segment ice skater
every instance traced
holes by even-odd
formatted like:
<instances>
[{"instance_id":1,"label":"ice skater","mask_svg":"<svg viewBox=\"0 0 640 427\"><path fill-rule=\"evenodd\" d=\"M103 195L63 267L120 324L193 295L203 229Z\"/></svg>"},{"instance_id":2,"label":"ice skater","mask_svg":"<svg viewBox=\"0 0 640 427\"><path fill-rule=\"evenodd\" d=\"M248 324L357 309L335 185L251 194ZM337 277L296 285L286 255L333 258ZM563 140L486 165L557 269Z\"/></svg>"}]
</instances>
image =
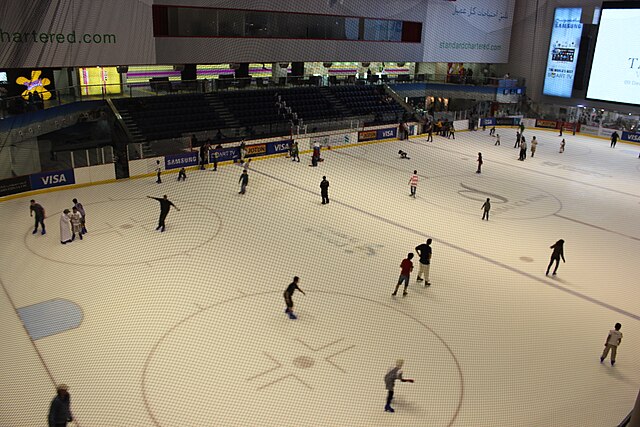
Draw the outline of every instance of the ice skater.
<instances>
[{"instance_id":1,"label":"ice skater","mask_svg":"<svg viewBox=\"0 0 640 427\"><path fill-rule=\"evenodd\" d=\"M401 159L411 159L409 158L407 153L401 150L399 150L398 153L399 154Z\"/></svg>"},{"instance_id":2,"label":"ice skater","mask_svg":"<svg viewBox=\"0 0 640 427\"><path fill-rule=\"evenodd\" d=\"M413 264L411 260L414 256L414 253L409 253L406 258L402 261L400 266L401 270L400 276L397 283L394 291L391 296L396 296L400 285L404 282L404 287L403 296L407 296L407 290L410 278L410 274L413 270Z\"/></svg>"},{"instance_id":3,"label":"ice skater","mask_svg":"<svg viewBox=\"0 0 640 427\"><path fill-rule=\"evenodd\" d=\"M433 142L433 133L434 125L432 122L428 125L427 132L428 134L426 142Z\"/></svg>"},{"instance_id":4,"label":"ice skater","mask_svg":"<svg viewBox=\"0 0 640 427\"><path fill-rule=\"evenodd\" d=\"M44 221L46 217L45 211L43 207L39 204L35 202L32 198L30 201L30 216L33 217L35 212L35 222L34 229L32 234L36 234L38 231L38 226L41 225L41 234L45 236L46 232Z\"/></svg>"},{"instance_id":5,"label":"ice skater","mask_svg":"<svg viewBox=\"0 0 640 427\"><path fill-rule=\"evenodd\" d=\"M565 139L563 138L560 145L559 153L563 153L565 151L565 147L566 143Z\"/></svg>"},{"instance_id":6,"label":"ice skater","mask_svg":"<svg viewBox=\"0 0 640 427\"><path fill-rule=\"evenodd\" d=\"M559 134L558 136L561 137L563 136L563 123L560 123Z\"/></svg>"},{"instance_id":7,"label":"ice skater","mask_svg":"<svg viewBox=\"0 0 640 427\"><path fill-rule=\"evenodd\" d=\"M387 397L386 404L383 411L392 413L396 411L391 407L394 394L395 381L399 380L402 382L407 382L412 383L415 381L412 379L407 379L403 378L401 367L402 368L404 364L404 359L397 359L395 367L389 370L384 377L385 384L387 392Z\"/></svg>"},{"instance_id":8,"label":"ice skater","mask_svg":"<svg viewBox=\"0 0 640 427\"><path fill-rule=\"evenodd\" d=\"M417 172L415 169L409 181L410 189L410 195L411 197L416 198L416 193L418 181L418 177Z\"/></svg>"},{"instance_id":9,"label":"ice skater","mask_svg":"<svg viewBox=\"0 0 640 427\"><path fill-rule=\"evenodd\" d=\"M320 184L321 194L322 200L322 204L328 204L329 202L329 198L328 193L329 183L325 176L324 175Z\"/></svg>"},{"instance_id":10,"label":"ice skater","mask_svg":"<svg viewBox=\"0 0 640 427\"><path fill-rule=\"evenodd\" d=\"M69 215L70 213L69 209L65 209L61 215L60 220L60 238L61 244L67 244L73 240L71 228L71 220Z\"/></svg>"},{"instance_id":11,"label":"ice skater","mask_svg":"<svg viewBox=\"0 0 640 427\"><path fill-rule=\"evenodd\" d=\"M292 321L298 318L293 311L293 305L292 296L296 289L302 293L302 294L306 296L305 292L298 287L299 277L295 276L292 283L288 285L286 289L283 294L286 306L285 312Z\"/></svg>"},{"instance_id":12,"label":"ice skater","mask_svg":"<svg viewBox=\"0 0 640 427\"><path fill-rule=\"evenodd\" d=\"M481 173L481 169L483 164L482 152L481 154L479 151L477 161L478 165L476 173L479 174Z\"/></svg>"},{"instance_id":13,"label":"ice skater","mask_svg":"<svg viewBox=\"0 0 640 427\"><path fill-rule=\"evenodd\" d=\"M618 138L619 140L619 134L616 132L618 131L614 131L611 136L611 143L610 147L614 149L617 143Z\"/></svg>"},{"instance_id":14,"label":"ice skater","mask_svg":"<svg viewBox=\"0 0 640 427\"><path fill-rule=\"evenodd\" d=\"M157 177L156 183L162 183L161 178L162 168L159 160L156 160L156 167L155 169Z\"/></svg>"},{"instance_id":15,"label":"ice skater","mask_svg":"<svg viewBox=\"0 0 640 427\"><path fill-rule=\"evenodd\" d=\"M489 220L489 212L491 208L490 198L489 199L488 197L482 206L483 213L482 220Z\"/></svg>"},{"instance_id":16,"label":"ice skater","mask_svg":"<svg viewBox=\"0 0 640 427\"><path fill-rule=\"evenodd\" d=\"M244 169L240 177L239 182L241 184L241 188L240 189L239 194L243 194L242 195L246 193L246 186L247 188L249 178L247 169Z\"/></svg>"},{"instance_id":17,"label":"ice skater","mask_svg":"<svg viewBox=\"0 0 640 427\"><path fill-rule=\"evenodd\" d=\"M553 249L553 250L549 264L546 271L546 275L548 275L551 267L555 260L555 267L552 275L556 275L559 264L560 258L562 258L562 261L565 262L563 247L565 240L561 239L549 248Z\"/></svg>"},{"instance_id":18,"label":"ice skater","mask_svg":"<svg viewBox=\"0 0 640 427\"><path fill-rule=\"evenodd\" d=\"M430 262L432 255L432 250L431 246L432 240L430 237L426 242L416 247L415 250L419 257L419 271L416 280L418 282L425 281L425 286L429 286L432 284L429 282Z\"/></svg>"},{"instance_id":19,"label":"ice skater","mask_svg":"<svg viewBox=\"0 0 640 427\"><path fill-rule=\"evenodd\" d=\"M496 134L496 143L495 141L494 146L499 146L501 145L500 136L499 134Z\"/></svg>"},{"instance_id":20,"label":"ice skater","mask_svg":"<svg viewBox=\"0 0 640 427\"><path fill-rule=\"evenodd\" d=\"M515 143L513 148L518 148L520 144L521 140L521 134L517 130Z\"/></svg>"},{"instance_id":21,"label":"ice skater","mask_svg":"<svg viewBox=\"0 0 640 427\"><path fill-rule=\"evenodd\" d=\"M450 139L454 139L455 141L455 129L453 125L454 124L450 124L447 129L448 129L448 133L447 138Z\"/></svg>"},{"instance_id":22,"label":"ice skater","mask_svg":"<svg viewBox=\"0 0 640 427\"><path fill-rule=\"evenodd\" d=\"M182 181L186 181L186 172L185 167L182 167L179 171L178 178L177 176L177 181L184 180ZM204 166L203 166L201 170L204 170Z\"/></svg>"},{"instance_id":23,"label":"ice skater","mask_svg":"<svg viewBox=\"0 0 640 427\"><path fill-rule=\"evenodd\" d=\"M209 154L209 151L211 147L211 145L208 141L206 142L200 146L199 150L200 164L200 170L205 170ZM193 137L195 138L195 134Z\"/></svg>"},{"instance_id":24,"label":"ice skater","mask_svg":"<svg viewBox=\"0 0 640 427\"><path fill-rule=\"evenodd\" d=\"M496 132L496 130L495 125L490 129L489 136L494 136Z\"/></svg>"},{"instance_id":25,"label":"ice skater","mask_svg":"<svg viewBox=\"0 0 640 427\"><path fill-rule=\"evenodd\" d=\"M535 154L537 148L538 142L535 136L534 136L531 141L531 149L530 147L531 154L531 158L533 158Z\"/></svg>"},{"instance_id":26,"label":"ice skater","mask_svg":"<svg viewBox=\"0 0 640 427\"><path fill-rule=\"evenodd\" d=\"M604 346L604 350L600 358L600 363L603 363L607 357L610 350L611 352L611 366L614 366L616 361L617 349L621 342L623 335L620 331L621 327L621 323L615 323L614 329L610 330L605 342Z\"/></svg>"},{"instance_id":27,"label":"ice skater","mask_svg":"<svg viewBox=\"0 0 640 427\"><path fill-rule=\"evenodd\" d=\"M168 200L167 195L165 195L161 198L147 196L147 198L153 199L159 202L161 209L158 224L156 230L160 230L161 232L165 232L165 220L170 210L172 205L177 211L181 211L174 203Z\"/></svg>"},{"instance_id":28,"label":"ice skater","mask_svg":"<svg viewBox=\"0 0 640 427\"><path fill-rule=\"evenodd\" d=\"M76 232L78 235L80 240L84 239L83 238L82 227L82 217L75 206L74 206L71 213L69 214L69 218L71 223L72 235L72 242L76 237Z\"/></svg>"},{"instance_id":29,"label":"ice skater","mask_svg":"<svg viewBox=\"0 0 640 427\"><path fill-rule=\"evenodd\" d=\"M518 160L523 161L526 159L527 144L525 139L523 136L521 139L519 156Z\"/></svg>"},{"instance_id":30,"label":"ice skater","mask_svg":"<svg viewBox=\"0 0 640 427\"><path fill-rule=\"evenodd\" d=\"M81 215L82 219L82 233L85 234L87 233L86 224L86 213L84 208L82 204L75 198L71 201L74 203L74 206L78 211Z\"/></svg>"},{"instance_id":31,"label":"ice skater","mask_svg":"<svg viewBox=\"0 0 640 427\"><path fill-rule=\"evenodd\" d=\"M292 161L295 161L300 162L299 153L299 146L297 142L295 141L294 141L291 146L291 155Z\"/></svg>"}]
</instances>

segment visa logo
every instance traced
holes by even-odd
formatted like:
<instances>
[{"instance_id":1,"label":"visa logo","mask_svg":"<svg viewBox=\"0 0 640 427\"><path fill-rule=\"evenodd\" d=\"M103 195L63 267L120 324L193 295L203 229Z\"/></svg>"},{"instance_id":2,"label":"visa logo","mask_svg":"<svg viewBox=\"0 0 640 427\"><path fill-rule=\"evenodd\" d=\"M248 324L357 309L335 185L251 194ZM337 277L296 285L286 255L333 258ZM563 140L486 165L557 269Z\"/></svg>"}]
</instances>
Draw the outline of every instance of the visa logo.
<instances>
[{"instance_id":1,"label":"visa logo","mask_svg":"<svg viewBox=\"0 0 640 427\"><path fill-rule=\"evenodd\" d=\"M50 175L43 177L41 177L42 182L44 185L48 185L62 183L66 183L67 181L66 176L63 174L59 174L55 175Z\"/></svg>"},{"instance_id":2,"label":"visa logo","mask_svg":"<svg viewBox=\"0 0 640 427\"><path fill-rule=\"evenodd\" d=\"M281 143L279 144L275 144L275 150L278 151L284 151L289 149L289 144L287 143Z\"/></svg>"}]
</instances>

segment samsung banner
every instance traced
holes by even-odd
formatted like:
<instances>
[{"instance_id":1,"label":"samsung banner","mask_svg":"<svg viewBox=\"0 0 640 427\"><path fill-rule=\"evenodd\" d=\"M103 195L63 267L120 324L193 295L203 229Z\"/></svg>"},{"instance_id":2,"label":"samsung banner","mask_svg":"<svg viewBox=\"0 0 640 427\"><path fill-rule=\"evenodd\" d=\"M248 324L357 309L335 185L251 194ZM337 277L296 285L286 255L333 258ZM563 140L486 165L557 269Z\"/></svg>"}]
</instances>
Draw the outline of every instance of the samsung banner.
<instances>
[{"instance_id":1,"label":"samsung banner","mask_svg":"<svg viewBox=\"0 0 640 427\"><path fill-rule=\"evenodd\" d=\"M562 97L571 97L580 42L583 26L581 22L582 8L556 8L549 49L543 93L547 95Z\"/></svg>"},{"instance_id":2,"label":"samsung banner","mask_svg":"<svg viewBox=\"0 0 640 427\"><path fill-rule=\"evenodd\" d=\"M515 0L469 0L443 1L429 1L427 13L429 20L424 26L423 42L424 46L424 62L467 62L490 63L508 63L508 58Z\"/></svg>"},{"instance_id":3,"label":"samsung banner","mask_svg":"<svg viewBox=\"0 0 640 427\"><path fill-rule=\"evenodd\" d=\"M638 3L617 3L604 3L602 11L586 98L592 99L640 105L640 8Z\"/></svg>"}]
</instances>

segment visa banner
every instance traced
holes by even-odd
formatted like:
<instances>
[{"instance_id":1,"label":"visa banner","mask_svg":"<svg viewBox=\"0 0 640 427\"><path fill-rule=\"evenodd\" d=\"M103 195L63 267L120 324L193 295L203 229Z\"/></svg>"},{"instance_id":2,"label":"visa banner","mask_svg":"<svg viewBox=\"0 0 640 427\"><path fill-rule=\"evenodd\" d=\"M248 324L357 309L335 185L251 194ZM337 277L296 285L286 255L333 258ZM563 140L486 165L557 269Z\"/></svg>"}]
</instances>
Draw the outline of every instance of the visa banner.
<instances>
[{"instance_id":1,"label":"visa banner","mask_svg":"<svg viewBox=\"0 0 640 427\"><path fill-rule=\"evenodd\" d=\"M74 169L69 169L61 171L44 172L30 175L31 189L41 189L74 184L75 180Z\"/></svg>"},{"instance_id":2,"label":"visa banner","mask_svg":"<svg viewBox=\"0 0 640 427\"><path fill-rule=\"evenodd\" d=\"M623 130L621 137L622 140L638 143L640 143L640 133L635 133L624 131Z\"/></svg>"}]
</instances>

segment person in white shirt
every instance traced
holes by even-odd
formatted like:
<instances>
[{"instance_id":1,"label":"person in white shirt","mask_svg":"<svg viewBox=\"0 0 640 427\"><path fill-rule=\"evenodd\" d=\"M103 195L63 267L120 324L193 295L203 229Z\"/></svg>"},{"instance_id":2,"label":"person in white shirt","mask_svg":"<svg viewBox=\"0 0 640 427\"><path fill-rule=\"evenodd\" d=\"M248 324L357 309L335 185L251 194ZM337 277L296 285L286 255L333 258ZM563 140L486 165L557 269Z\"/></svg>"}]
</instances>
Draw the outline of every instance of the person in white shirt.
<instances>
[{"instance_id":1,"label":"person in white shirt","mask_svg":"<svg viewBox=\"0 0 640 427\"><path fill-rule=\"evenodd\" d=\"M621 327L621 323L615 323L614 329L610 330L604 345L605 347L600 359L601 364L605 360L608 354L611 349L611 366L614 366L617 353L617 347L620 345L623 335L620 331Z\"/></svg>"},{"instance_id":2,"label":"person in white shirt","mask_svg":"<svg viewBox=\"0 0 640 427\"><path fill-rule=\"evenodd\" d=\"M534 135L531 141L531 149L530 147L531 153L531 157L533 158L535 154L537 148L538 142L535 136Z\"/></svg>"},{"instance_id":3,"label":"person in white shirt","mask_svg":"<svg viewBox=\"0 0 640 427\"><path fill-rule=\"evenodd\" d=\"M78 209L74 206L71 213L68 215L71 223L72 231L72 240L76 239L75 238L77 233L81 241L83 239L82 226L82 217Z\"/></svg>"},{"instance_id":4,"label":"person in white shirt","mask_svg":"<svg viewBox=\"0 0 640 427\"><path fill-rule=\"evenodd\" d=\"M69 215L70 213L69 209L65 209L62 214L60 220L60 240L62 244L70 243L72 240L71 223Z\"/></svg>"}]
</instances>

